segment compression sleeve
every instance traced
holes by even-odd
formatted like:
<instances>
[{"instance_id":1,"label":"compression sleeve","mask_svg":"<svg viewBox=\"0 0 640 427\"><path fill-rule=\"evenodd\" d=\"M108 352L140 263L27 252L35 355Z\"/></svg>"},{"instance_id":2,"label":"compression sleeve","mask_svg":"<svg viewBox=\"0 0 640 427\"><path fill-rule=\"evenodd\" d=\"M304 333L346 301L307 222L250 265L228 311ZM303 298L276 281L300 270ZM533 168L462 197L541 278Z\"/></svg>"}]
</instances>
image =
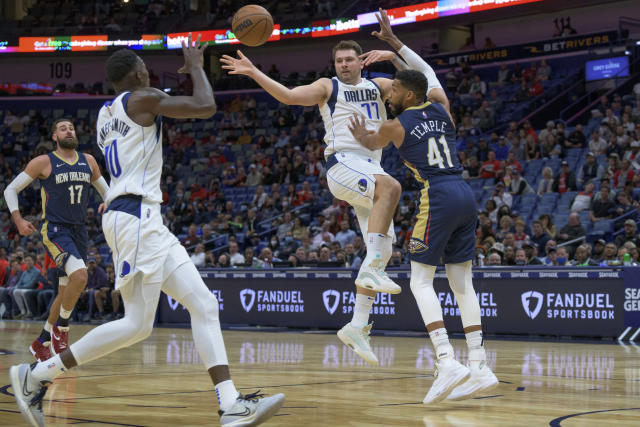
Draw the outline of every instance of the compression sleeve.
<instances>
[{"instance_id":1,"label":"compression sleeve","mask_svg":"<svg viewBox=\"0 0 640 427\"><path fill-rule=\"evenodd\" d=\"M427 95L431 89L438 88L443 89L433 69L426 61L404 44L398 51L398 52L411 69L421 71L427 78L428 84Z\"/></svg>"},{"instance_id":2,"label":"compression sleeve","mask_svg":"<svg viewBox=\"0 0 640 427\"><path fill-rule=\"evenodd\" d=\"M106 192L109 188L104 177L100 176L97 180L95 180L92 184L94 187L98 192L103 200L104 202Z\"/></svg>"},{"instance_id":3,"label":"compression sleeve","mask_svg":"<svg viewBox=\"0 0 640 427\"><path fill-rule=\"evenodd\" d=\"M21 172L6 188L4 192L4 196L8 207L10 212L12 213L15 211L19 210L18 193L28 186L34 179L25 172Z\"/></svg>"}]
</instances>

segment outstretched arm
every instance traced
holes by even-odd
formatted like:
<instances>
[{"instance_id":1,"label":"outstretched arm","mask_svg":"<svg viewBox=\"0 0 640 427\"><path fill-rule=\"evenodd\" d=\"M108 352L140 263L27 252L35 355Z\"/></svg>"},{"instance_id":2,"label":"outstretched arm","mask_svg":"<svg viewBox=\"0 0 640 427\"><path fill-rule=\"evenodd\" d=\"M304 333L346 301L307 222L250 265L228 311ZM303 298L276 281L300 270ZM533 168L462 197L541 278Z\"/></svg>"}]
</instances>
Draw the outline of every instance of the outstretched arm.
<instances>
[{"instance_id":1,"label":"outstretched arm","mask_svg":"<svg viewBox=\"0 0 640 427\"><path fill-rule=\"evenodd\" d=\"M403 144L405 134L404 129L400 122L396 119L384 121L377 131L367 130L365 126L365 118L354 114L350 119L349 129L356 140L366 148L373 151L384 148L391 142L398 148Z\"/></svg>"},{"instance_id":2,"label":"outstretched arm","mask_svg":"<svg viewBox=\"0 0 640 427\"><path fill-rule=\"evenodd\" d=\"M190 74L193 85L193 96L169 96L164 92L154 88L147 88L133 92L128 104L127 113L135 122L143 126L150 126L158 115L181 119L186 118L195 118L204 119L213 116L217 109L211 85L203 69L203 52L206 46L200 43L200 34L194 45L189 32L188 43L182 43L185 64L177 72Z\"/></svg>"},{"instance_id":3,"label":"outstretched arm","mask_svg":"<svg viewBox=\"0 0 640 427\"><path fill-rule=\"evenodd\" d=\"M239 50L237 50L238 58L234 58L228 55L223 55L220 60L224 64L222 68L228 70L229 74L246 75L255 81L272 96L282 103L288 105L300 105L305 106L322 105L329 97L332 90L332 85L330 80L326 78L322 78L308 85L305 85L290 89L267 76L261 71Z\"/></svg>"},{"instance_id":4,"label":"outstretched arm","mask_svg":"<svg viewBox=\"0 0 640 427\"><path fill-rule=\"evenodd\" d=\"M389 18L384 10L380 9L379 14L375 15L380 25L380 32L375 31L371 34L386 42L398 52L411 69L421 71L427 78L428 83L427 96L429 101L442 104L449 113L450 107L449 101L432 67L417 54L401 42L397 36L392 31Z\"/></svg>"}]
</instances>

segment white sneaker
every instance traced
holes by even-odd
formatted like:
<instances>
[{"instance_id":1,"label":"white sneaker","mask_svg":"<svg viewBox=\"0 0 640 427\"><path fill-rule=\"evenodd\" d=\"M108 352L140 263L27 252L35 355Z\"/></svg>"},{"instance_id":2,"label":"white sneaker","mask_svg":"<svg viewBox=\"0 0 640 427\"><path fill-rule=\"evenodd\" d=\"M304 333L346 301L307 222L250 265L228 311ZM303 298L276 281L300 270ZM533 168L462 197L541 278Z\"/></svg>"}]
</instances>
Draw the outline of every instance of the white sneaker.
<instances>
[{"instance_id":1,"label":"white sneaker","mask_svg":"<svg viewBox=\"0 0 640 427\"><path fill-rule=\"evenodd\" d=\"M226 411L219 411L221 425L225 427L237 427L256 426L263 423L277 413L277 411L283 406L285 396L281 393L269 397L263 398L259 391L248 395L239 394L238 398L232 407Z\"/></svg>"},{"instance_id":2,"label":"white sneaker","mask_svg":"<svg viewBox=\"0 0 640 427\"><path fill-rule=\"evenodd\" d=\"M378 359L372 351L370 344L370 333L373 323L370 324L362 328L355 327L349 323L336 333L338 338L347 346L356 352L357 355L367 362L374 365L378 365Z\"/></svg>"},{"instance_id":3,"label":"white sneaker","mask_svg":"<svg viewBox=\"0 0 640 427\"><path fill-rule=\"evenodd\" d=\"M492 390L498 386L498 379L484 361L481 363L479 368L470 368L471 375L467 381L455 388L447 398L449 400L463 400L478 396L478 395Z\"/></svg>"},{"instance_id":4,"label":"white sneaker","mask_svg":"<svg viewBox=\"0 0 640 427\"><path fill-rule=\"evenodd\" d=\"M434 375L435 379L429 391L423 400L423 404L431 404L439 402L445 399L455 388L469 377L470 373L469 369L452 358L446 358L435 362L436 368Z\"/></svg>"},{"instance_id":5,"label":"white sneaker","mask_svg":"<svg viewBox=\"0 0 640 427\"><path fill-rule=\"evenodd\" d=\"M384 266L381 267L377 265L376 260L370 264L361 266L357 277L355 281L356 286L378 292L393 294L399 294L402 290L400 286L390 279L384 270Z\"/></svg>"},{"instance_id":6,"label":"white sneaker","mask_svg":"<svg viewBox=\"0 0 640 427\"><path fill-rule=\"evenodd\" d=\"M13 392L19 409L25 419L30 426L41 427L45 427L44 415L42 409L42 400L48 388L43 384L39 384L31 375L31 367L27 364L21 364L10 368L9 374Z\"/></svg>"}]
</instances>

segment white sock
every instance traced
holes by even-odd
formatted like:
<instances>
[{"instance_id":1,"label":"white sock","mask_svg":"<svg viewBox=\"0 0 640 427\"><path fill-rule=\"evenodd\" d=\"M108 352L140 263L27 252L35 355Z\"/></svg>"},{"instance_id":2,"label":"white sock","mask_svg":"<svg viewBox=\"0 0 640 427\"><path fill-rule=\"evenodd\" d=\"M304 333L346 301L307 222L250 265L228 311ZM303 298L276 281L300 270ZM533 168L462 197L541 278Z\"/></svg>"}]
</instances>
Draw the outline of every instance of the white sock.
<instances>
[{"instance_id":1,"label":"white sock","mask_svg":"<svg viewBox=\"0 0 640 427\"><path fill-rule=\"evenodd\" d=\"M373 303L375 298L370 296L357 293L356 298L354 310L353 317L351 321L351 325L355 327L362 328L368 324L369 316Z\"/></svg>"},{"instance_id":2,"label":"white sock","mask_svg":"<svg viewBox=\"0 0 640 427\"><path fill-rule=\"evenodd\" d=\"M472 368L479 368L482 362L486 361L486 355L485 350L483 346L483 341L482 330L465 333L468 348L469 350L469 363Z\"/></svg>"},{"instance_id":3,"label":"white sock","mask_svg":"<svg viewBox=\"0 0 640 427\"><path fill-rule=\"evenodd\" d=\"M52 324L47 321L45 324L44 329L45 331L50 333L52 329Z\"/></svg>"},{"instance_id":4,"label":"white sock","mask_svg":"<svg viewBox=\"0 0 640 427\"><path fill-rule=\"evenodd\" d=\"M66 371L66 369L63 364L60 358L60 355L56 355L51 358L47 360L42 362L38 362L36 366L32 370L32 375L38 382L45 381L52 382L56 378Z\"/></svg>"},{"instance_id":5,"label":"white sock","mask_svg":"<svg viewBox=\"0 0 640 427\"><path fill-rule=\"evenodd\" d=\"M215 389L219 404L220 410L225 411L229 410L233 406L239 395L239 393L236 389L232 380L229 379L215 385Z\"/></svg>"},{"instance_id":6,"label":"white sock","mask_svg":"<svg viewBox=\"0 0 640 427\"><path fill-rule=\"evenodd\" d=\"M430 338L435 349L438 360L449 357L453 357L453 348L449 341L447 332L445 328L440 328L429 332Z\"/></svg>"},{"instance_id":7,"label":"white sock","mask_svg":"<svg viewBox=\"0 0 640 427\"><path fill-rule=\"evenodd\" d=\"M391 256L392 240L388 235L377 233L368 233L366 246L367 254L362 264L363 266L372 264L375 260L380 260L382 264L381 268L384 269Z\"/></svg>"}]
</instances>

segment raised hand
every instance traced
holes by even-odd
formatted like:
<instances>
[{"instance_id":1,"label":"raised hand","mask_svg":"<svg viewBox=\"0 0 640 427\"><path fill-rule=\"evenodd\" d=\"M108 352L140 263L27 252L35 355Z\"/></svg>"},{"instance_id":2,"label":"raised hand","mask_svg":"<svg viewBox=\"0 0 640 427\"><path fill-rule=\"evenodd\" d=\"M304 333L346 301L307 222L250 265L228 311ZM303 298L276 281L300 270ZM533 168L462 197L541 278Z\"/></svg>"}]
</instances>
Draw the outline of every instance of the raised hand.
<instances>
[{"instance_id":1,"label":"raised hand","mask_svg":"<svg viewBox=\"0 0 640 427\"><path fill-rule=\"evenodd\" d=\"M376 50L371 50L373 51L366 52L358 57L363 61L363 66L368 66L372 64L377 62L392 61L396 56L395 52L390 51Z\"/></svg>"},{"instance_id":2,"label":"raised hand","mask_svg":"<svg viewBox=\"0 0 640 427\"><path fill-rule=\"evenodd\" d=\"M234 74L245 75L250 76L255 68L252 62L239 50L237 50L238 59L228 55L223 55L220 60L224 65L220 68L228 70L228 74Z\"/></svg>"},{"instance_id":3,"label":"raised hand","mask_svg":"<svg viewBox=\"0 0 640 427\"><path fill-rule=\"evenodd\" d=\"M200 42L201 34L199 34L195 43L192 42L192 33L190 32L188 36L188 41L186 45L184 41L182 41L182 49L185 62L184 66L179 69L177 73L189 73L194 68L203 68L204 61L203 58L203 54L206 44Z\"/></svg>"},{"instance_id":4,"label":"raised hand","mask_svg":"<svg viewBox=\"0 0 640 427\"><path fill-rule=\"evenodd\" d=\"M389 41L394 35L390 24L390 20L385 9L379 8L379 13L375 15L380 25L380 31L373 31L371 34L384 41Z\"/></svg>"}]
</instances>

